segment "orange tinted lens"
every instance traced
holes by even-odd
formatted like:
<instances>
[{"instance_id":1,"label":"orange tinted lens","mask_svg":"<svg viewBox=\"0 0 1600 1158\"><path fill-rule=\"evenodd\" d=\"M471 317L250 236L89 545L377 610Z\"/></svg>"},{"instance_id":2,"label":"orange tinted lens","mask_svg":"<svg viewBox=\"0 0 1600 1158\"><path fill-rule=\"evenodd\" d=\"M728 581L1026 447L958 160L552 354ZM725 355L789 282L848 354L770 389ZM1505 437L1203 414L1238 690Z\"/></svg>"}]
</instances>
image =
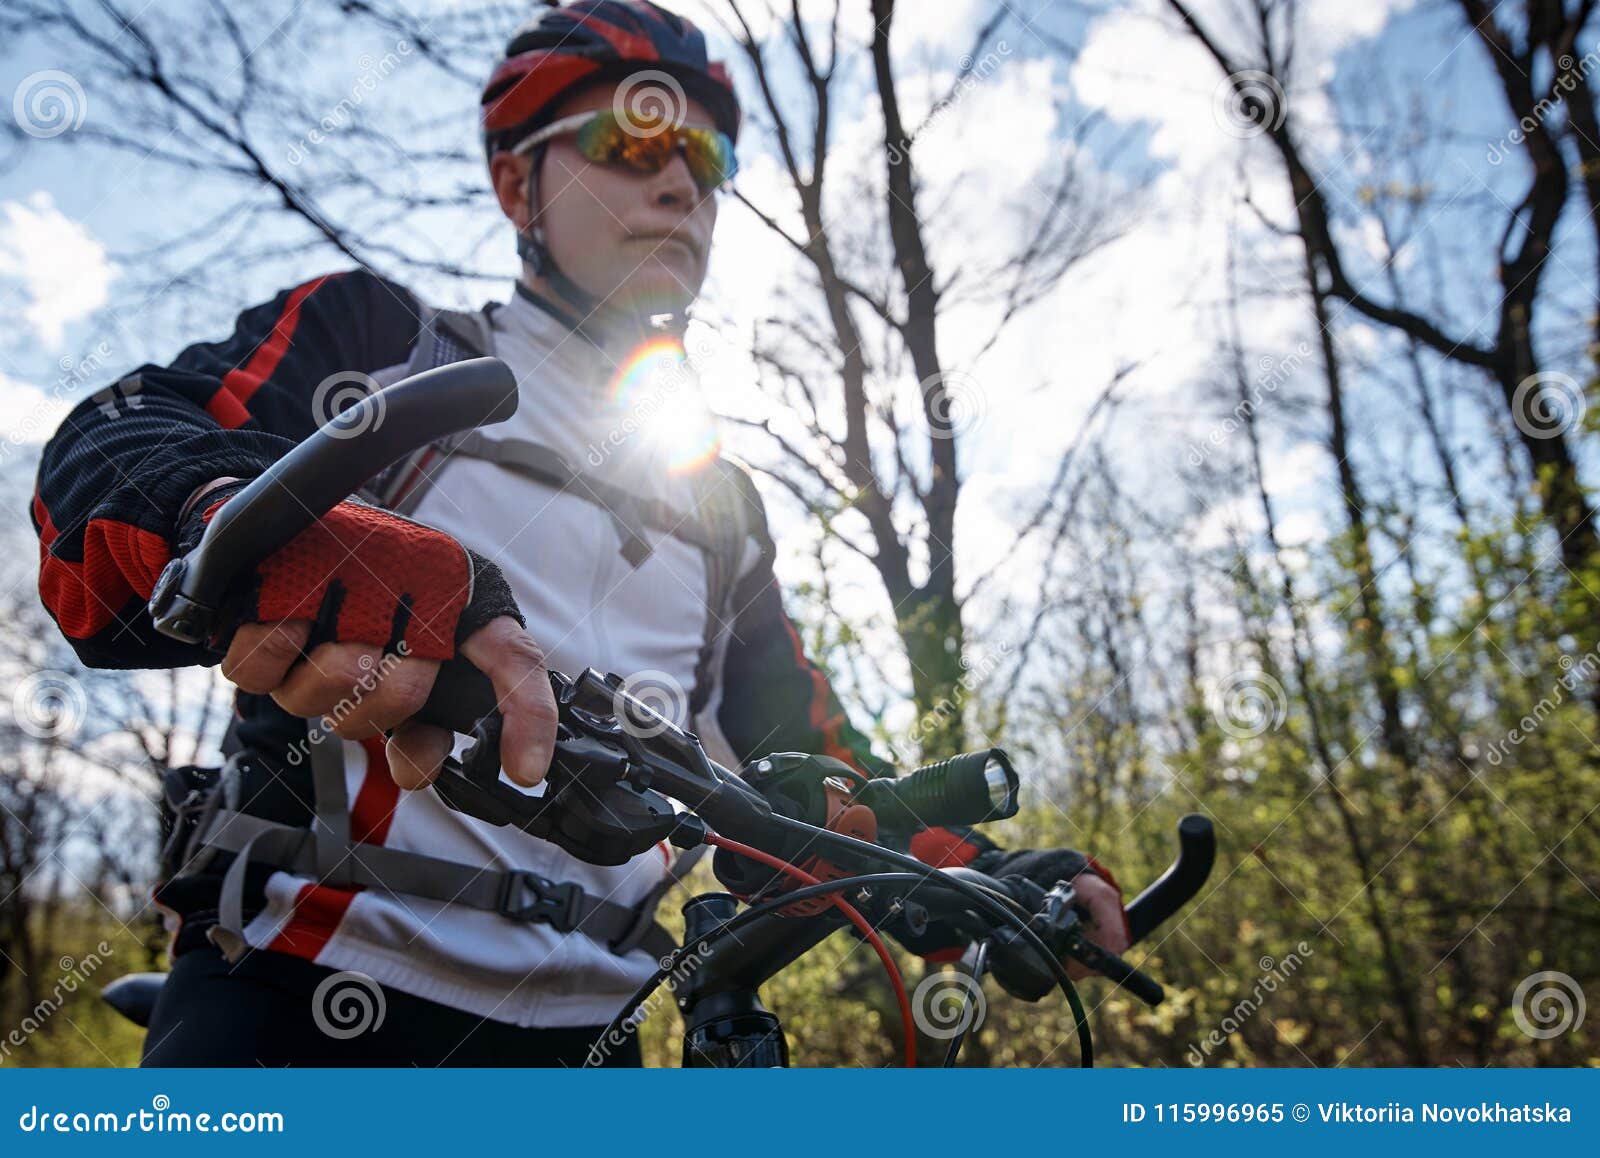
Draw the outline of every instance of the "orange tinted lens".
<instances>
[{"instance_id":1,"label":"orange tinted lens","mask_svg":"<svg viewBox=\"0 0 1600 1158\"><path fill-rule=\"evenodd\" d=\"M657 172L666 165L675 147L674 134L661 118L637 117L624 123L609 111L598 114L578 131L576 143L583 156L596 163L619 164L640 172Z\"/></svg>"},{"instance_id":2,"label":"orange tinted lens","mask_svg":"<svg viewBox=\"0 0 1600 1158\"><path fill-rule=\"evenodd\" d=\"M577 132L576 143L584 158L596 163L621 165L642 173L655 173L664 168L681 145L692 176L700 187L709 190L733 178L737 166L731 140L718 130L704 128L674 129L663 117L635 116L625 122L608 111L598 113Z\"/></svg>"}]
</instances>

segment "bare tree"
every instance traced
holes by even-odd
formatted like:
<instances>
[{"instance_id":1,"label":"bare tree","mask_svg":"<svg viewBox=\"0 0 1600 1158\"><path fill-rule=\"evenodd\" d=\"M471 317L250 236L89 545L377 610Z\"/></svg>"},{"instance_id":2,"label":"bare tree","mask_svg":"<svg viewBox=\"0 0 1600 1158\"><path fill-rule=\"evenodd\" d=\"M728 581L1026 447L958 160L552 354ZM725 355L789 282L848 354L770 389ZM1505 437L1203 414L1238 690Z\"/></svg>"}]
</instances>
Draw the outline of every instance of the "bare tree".
<instances>
[{"instance_id":1,"label":"bare tree","mask_svg":"<svg viewBox=\"0 0 1600 1158\"><path fill-rule=\"evenodd\" d=\"M848 87L851 46L841 29L841 0L826 19L809 19L794 2L771 37L759 37L741 0L728 0L726 22L756 80L756 119L771 132L786 180L785 204L743 203L801 259L811 278L781 323L756 334L756 361L807 431L804 443L787 437L769 421L753 422L769 439L778 461L766 473L813 512L824 516L835 541L870 562L893 609L895 628L909 666L913 697L925 723L919 730L925 750L946 751L961 746L965 592L956 575L956 514L962 495L963 408L980 404L970 377L949 362L949 335L961 306L987 306L990 326L979 356L1079 263L1116 234L1118 218L1071 149L1047 187L1022 199L1028 222L1021 241L986 267L940 270L932 251L934 237L963 225L929 207L939 193L916 166L918 137L976 82L982 60L1009 51L1001 34L1011 13L1002 4L982 23L948 94L920 126L910 123L894 66L896 4L874 0L868 53L873 87L870 108L881 119L882 138L874 159L882 178L839 170L831 156L842 108L859 118L862 96ZM791 68L804 78L798 108L780 82ZM1039 528L1063 491L1053 487L1027 533ZM849 206L849 215L830 220L829 205ZM915 384L912 406L898 405L908 384Z\"/></svg>"},{"instance_id":2,"label":"bare tree","mask_svg":"<svg viewBox=\"0 0 1600 1158\"><path fill-rule=\"evenodd\" d=\"M1574 456L1563 432L1547 430L1548 419L1535 411L1541 400L1525 383L1542 369L1534 338L1539 293L1556 226L1570 197L1570 169L1546 112L1559 85L1573 86L1573 103L1588 99L1588 88L1577 89L1572 77L1582 67L1570 51L1593 13L1593 3L1582 0L1569 11L1560 0L1541 0L1528 6L1529 17L1519 38L1496 21L1497 14L1479 0L1458 0L1473 34L1483 46L1500 82L1500 95L1512 119L1523 129L1521 147L1532 173L1523 197L1507 214L1494 256L1500 290L1494 335L1487 340L1380 296L1359 283L1336 236L1323 178L1303 151L1292 109L1257 90L1252 77L1265 73L1281 93L1291 85L1295 0L1251 0L1248 58L1226 50L1221 33L1200 21L1184 0L1167 0L1171 8L1228 77L1246 110L1253 115L1281 158L1293 197L1298 231L1307 252L1312 280L1321 295L1347 303L1366 318L1393 328L1444 357L1487 373L1498 385L1532 467L1543 508L1559 538L1560 557L1572 573L1582 575L1600 547L1592 507L1581 486ZM1550 89L1536 92L1533 81L1545 65L1554 71Z\"/></svg>"}]
</instances>

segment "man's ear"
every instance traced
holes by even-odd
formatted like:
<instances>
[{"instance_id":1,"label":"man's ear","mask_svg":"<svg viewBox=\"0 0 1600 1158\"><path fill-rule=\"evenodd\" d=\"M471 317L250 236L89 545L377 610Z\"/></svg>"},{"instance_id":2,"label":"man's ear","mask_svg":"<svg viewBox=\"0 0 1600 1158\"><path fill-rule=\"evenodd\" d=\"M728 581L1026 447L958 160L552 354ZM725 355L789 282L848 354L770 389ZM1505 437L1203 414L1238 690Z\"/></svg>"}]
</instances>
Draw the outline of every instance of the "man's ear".
<instances>
[{"instance_id":1,"label":"man's ear","mask_svg":"<svg viewBox=\"0 0 1600 1158\"><path fill-rule=\"evenodd\" d=\"M489 163L491 181L502 211L519 232L527 227L531 219L528 184L532 158L507 152L494 154Z\"/></svg>"}]
</instances>

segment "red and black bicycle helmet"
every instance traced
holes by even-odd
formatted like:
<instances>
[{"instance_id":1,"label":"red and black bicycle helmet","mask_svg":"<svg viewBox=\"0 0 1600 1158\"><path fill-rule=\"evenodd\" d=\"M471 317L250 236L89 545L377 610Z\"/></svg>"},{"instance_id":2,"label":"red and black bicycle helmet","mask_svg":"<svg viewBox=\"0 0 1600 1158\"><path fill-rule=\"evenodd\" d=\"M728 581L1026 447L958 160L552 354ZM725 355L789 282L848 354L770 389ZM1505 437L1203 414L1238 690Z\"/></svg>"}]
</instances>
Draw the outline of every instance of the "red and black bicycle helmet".
<instances>
[{"instance_id":1,"label":"red and black bicycle helmet","mask_svg":"<svg viewBox=\"0 0 1600 1158\"><path fill-rule=\"evenodd\" d=\"M577 0L570 4L545 8L514 34L484 90L480 117L488 156L510 148L549 121L560 98L580 84L620 81L644 71L660 71L681 86L684 94L707 107L719 129L736 139L742 114L725 64L709 60L704 35L694 23L643 0Z\"/></svg>"}]
</instances>

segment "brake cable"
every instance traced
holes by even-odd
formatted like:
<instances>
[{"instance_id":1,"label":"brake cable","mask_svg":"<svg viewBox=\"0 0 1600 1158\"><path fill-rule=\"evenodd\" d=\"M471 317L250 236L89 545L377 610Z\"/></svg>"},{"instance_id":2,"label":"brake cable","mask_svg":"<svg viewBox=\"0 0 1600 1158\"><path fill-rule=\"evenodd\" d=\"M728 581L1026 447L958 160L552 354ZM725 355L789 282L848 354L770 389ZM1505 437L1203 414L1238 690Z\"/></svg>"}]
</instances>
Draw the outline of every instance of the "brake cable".
<instances>
[{"instance_id":1,"label":"brake cable","mask_svg":"<svg viewBox=\"0 0 1600 1158\"><path fill-rule=\"evenodd\" d=\"M878 933L860 912L841 896L834 895L831 899L833 905L850 920L875 951L885 970L899 1006L905 1042L904 1063L906 1068L916 1068L916 1043L915 1026L909 999L900 970ZM707 843L756 861L809 885L823 883L816 876L772 854L708 830L705 837ZM785 894L789 901L793 903L792 896Z\"/></svg>"},{"instance_id":2,"label":"brake cable","mask_svg":"<svg viewBox=\"0 0 1600 1158\"><path fill-rule=\"evenodd\" d=\"M1070 977L1029 924L991 896L992 891L942 875L917 861L922 872L899 871L862 874L805 886L748 908L701 940L705 945L736 935L745 927L801 901L828 897L854 888L895 885L931 885L964 894L1012 928L1045 960L1072 1009L1080 1052L1080 1064L1085 1068L1093 1067L1093 1042L1086 1011ZM598 1045L610 1039L678 968L694 947L685 944L664 959L657 971L635 991L596 1040Z\"/></svg>"}]
</instances>

